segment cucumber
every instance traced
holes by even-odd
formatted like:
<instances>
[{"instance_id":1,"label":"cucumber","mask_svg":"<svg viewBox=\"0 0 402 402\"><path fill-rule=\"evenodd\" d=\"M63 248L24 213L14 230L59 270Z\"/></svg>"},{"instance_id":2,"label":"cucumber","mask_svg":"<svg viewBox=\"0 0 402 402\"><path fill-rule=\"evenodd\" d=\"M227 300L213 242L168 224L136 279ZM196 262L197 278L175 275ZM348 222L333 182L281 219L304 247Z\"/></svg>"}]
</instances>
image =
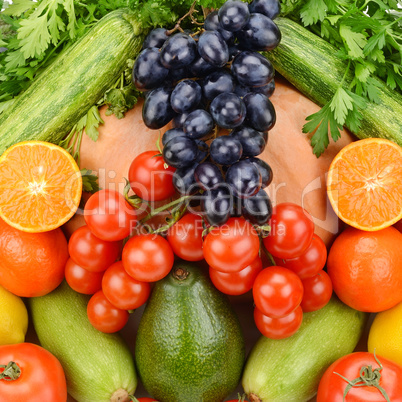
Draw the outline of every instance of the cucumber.
<instances>
[{"instance_id":1,"label":"cucumber","mask_svg":"<svg viewBox=\"0 0 402 402\"><path fill-rule=\"evenodd\" d=\"M302 325L296 334L286 339L276 340L261 337L254 346L247 360L242 379L242 385L249 398L250 402L301 402L310 400L316 393L320 379L326 369L337 359L353 351L363 333L368 315L350 308L333 296L329 303L323 308L317 311L309 313L304 313Z\"/></svg>"},{"instance_id":2,"label":"cucumber","mask_svg":"<svg viewBox=\"0 0 402 402\"><path fill-rule=\"evenodd\" d=\"M135 350L135 359L139 375L146 390L156 399L161 402L220 402L234 390L240 380L245 357L245 347L240 324L227 298L214 287L206 273L195 264L184 262L176 262L170 274L156 283L149 301L145 309L138 328Z\"/></svg>"},{"instance_id":3,"label":"cucumber","mask_svg":"<svg viewBox=\"0 0 402 402\"><path fill-rule=\"evenodd\" d=\"M275 22L281 31L282 38L278 47L269 52L263 53L272 63L276 70L297 88L301 92L318 105L323 106L330 101L342 80L347 67L347 62L336 56L337 49L332 45L292 20L285 18L276 18ZM362 119L360 130L356 131L348 127L358 138L380 137L391 140L402 146L402 96L388 87L382 80L376 79L380 95L380 102L376 104L370 101L365 109L359 109ZM353 77L351 72L343 82L346 89Z\"/></svg>"},{"instance_id":4,"label":"cucumber","mask_svg":"<svg viewBox=\"0 0 402 402\"><path fill-rule=\"evenodd\" d=\"M80 39L57 58L32 84L27 90L18 96L9 108L4 111L0 118L0 155L10 146L18 142L28 140L39 140L57 143L67 135L77 121L103 96L104 92L113 85L127 66L127 59L136 57L142 45L143 37L140 33L140 26L135 20L135 16L124 9L119 9L111 12L100 20Z\"/></svg>"},{"instance_id":5,"label":"cucumber","mask_svg":"<svg viewBox=\"0 0 402 402\"><path fill-rule=\"evenodd\" d=\"M56 290L44 296L29 299L32 320L41 345L57 357L61 363L66 374L68 393L79 402L120 402L129 401L128 395L133 395L137 384L137 379L132 355L128 347L119 334L105 334L95 329L88 320L86 307L89 297L73 291L65 281Z\"/></svg>"}]
</instances>

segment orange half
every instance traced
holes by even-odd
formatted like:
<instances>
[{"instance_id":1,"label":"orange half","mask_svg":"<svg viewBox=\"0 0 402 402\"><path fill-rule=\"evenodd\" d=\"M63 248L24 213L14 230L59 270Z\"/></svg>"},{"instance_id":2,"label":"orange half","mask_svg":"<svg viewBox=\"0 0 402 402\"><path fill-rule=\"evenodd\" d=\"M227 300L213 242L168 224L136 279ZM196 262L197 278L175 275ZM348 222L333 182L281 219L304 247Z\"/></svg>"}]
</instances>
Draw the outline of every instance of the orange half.
<instances>
[{"instance_id":1,"label":"orange half","mask_svg":"<svg viewBox=\"0 0 402 402\"><path fill-rule=\"evenodd\" d=\"M331 205L340 219L351 226L365 231L376 231L392 225L402 218L402 148L392 141L376 138L370 138L353 142L342 149L333 160L330 166L327 179L327 192Z\"/></svg>"},{"instance_id":2,"label":"orange half","mask_svg":"<svg viewBox=\"0 0 402 402\"><path fill-rule=\"evenodd\" d=\"M20 230L31 233L50 231L62 225L72 217L78 208L82 191L82 177L78 166L72 156L61 147L47 142L37 141L19 142L7 149L0 158L0 217L10 225Z\"/></svg>"}]
</instances>

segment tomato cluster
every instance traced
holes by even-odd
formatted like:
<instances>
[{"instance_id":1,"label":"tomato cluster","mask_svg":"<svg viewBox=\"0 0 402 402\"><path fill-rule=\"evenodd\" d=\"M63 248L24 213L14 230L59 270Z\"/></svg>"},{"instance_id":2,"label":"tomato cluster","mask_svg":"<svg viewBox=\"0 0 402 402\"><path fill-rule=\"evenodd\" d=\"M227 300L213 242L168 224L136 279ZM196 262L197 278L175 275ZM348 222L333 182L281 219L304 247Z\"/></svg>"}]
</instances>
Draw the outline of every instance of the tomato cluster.
<instances>
[{"instance_id":1,"label":"tomato cluster","mask_svg":"<svg viewBox=\"0 0 402 402\"><path fill-rule=\"evenodd\" d=\"M174 254L167 240L158 235L142 234L131 237L123 247L122 240L129 236L137 222L135 210L127 203L122 195L117 192L108 190L101 190L90 197L85 206L84 215L86 224L75 231L69 241L69 248L70 258L66 264L65 273L66 280L74 290L81 293L93 295L89 301L87 308L88 317L93 326L99 330L108 333L115 332L123 328L129 317L129 311L138 308L146 302L151 292L150 282L158 280L165 276L173 266Z\"/></svg>"},{"instance_id":2,"label":"tomato cluster","mask_svg":"<svg viewBox=\"0 0 402 402\"><path fill-rule=\"evenodd\" d=\"M290 336L296 332L302 323L303 313L318 310L327 304L332 294L332 285L328 275L323 269L327 258L327 251L324 243L314 232L314 225L311 217L304 209L294 203L282 203L275 207L269 223L271 230L268 236L263 239L264 246L277 264L263 269L262 262L259 254L260 248L259 238L255 228L242 218L230 218L225 225L211 230L204 240L203 249L204 257L208 264L210 277L216 288L227 295L240 295L252 290L255 305L254 317L257 328L267 337L278 339Z\"/></svg>"}]
</instances>

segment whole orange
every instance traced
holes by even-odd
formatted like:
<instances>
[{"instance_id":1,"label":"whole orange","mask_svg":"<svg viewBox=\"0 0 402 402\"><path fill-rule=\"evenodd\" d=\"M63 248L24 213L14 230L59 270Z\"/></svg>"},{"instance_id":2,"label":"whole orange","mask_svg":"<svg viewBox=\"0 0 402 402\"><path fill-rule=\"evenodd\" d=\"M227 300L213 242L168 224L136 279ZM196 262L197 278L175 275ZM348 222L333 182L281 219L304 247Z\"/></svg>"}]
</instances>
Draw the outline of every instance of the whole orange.
<instances>
[{"instance_id":1,"label":"whole orange","mask_svg":"<svg viewBox=\"0 0 402 402\"><path fill-rule=\"evenodd\" d=\"M337 237L330 249L327 262L327 270L333 284L334 291L343 302L354 309L367 312L380 312L390 308L402 301L402 234L392 226L388 228L373 232L364 231L353 228L348 228Z\"/></svg>"},{"instance_id":2,"label":"whole orange","mask_svg":"<svg viewBox=\"0 0 402 402\"><path fill-rule=\"evenodd\" d=\"M24 232L10 226L0 218L0 284L5 288L16 295L22 297L35 297L44 295L52 291L60 284L64 277L64 270L68 255L67 241L63 233L59 228L48 232L36 233L32 233Z\"/></svg>"}]
</instances>

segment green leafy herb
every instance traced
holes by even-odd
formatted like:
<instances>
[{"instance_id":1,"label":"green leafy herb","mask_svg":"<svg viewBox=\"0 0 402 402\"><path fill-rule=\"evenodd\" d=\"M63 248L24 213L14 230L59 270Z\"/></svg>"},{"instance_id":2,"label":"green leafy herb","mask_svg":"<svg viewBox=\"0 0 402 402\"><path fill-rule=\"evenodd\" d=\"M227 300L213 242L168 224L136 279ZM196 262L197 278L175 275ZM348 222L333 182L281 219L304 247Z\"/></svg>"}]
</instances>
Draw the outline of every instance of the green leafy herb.
<instances>
[{"instance_id":1,"label":"green leafy herb","mask_svg":"<svg viewBox=\"0 0 402 402\"><path fill-rule=\"evenodd\" d=\"M100 190L98 180L98 176L94 174L92 170L85 169L81 169L82 180L83 184L83 191L85 192L94 193Z\"/></svg>"},{"instance_id":2,"label":"green leafy herb","mask_svg":"<svg viewBox=\"0 0 402 402\"><path fill-rule=\"evenodd\" d=\"M339 137L343 126L347 126L353 131L358 131L361 123L361 116L359 110L365 107L369 101L379 103L379 92L375 78L380 78L392 89L402 93L402 14L402 1L388 0L282 0L282 14L297 21L338 48L337 56L349 62L345 75L352 73L352 80L347 82L344 78L337 89L332 99L318 112L306 118L307 122L302 130L306 133L314 133L311 141L314 153L319 157L329 144L329 134L335 142Z\"/></svg>"}]
</instances>

